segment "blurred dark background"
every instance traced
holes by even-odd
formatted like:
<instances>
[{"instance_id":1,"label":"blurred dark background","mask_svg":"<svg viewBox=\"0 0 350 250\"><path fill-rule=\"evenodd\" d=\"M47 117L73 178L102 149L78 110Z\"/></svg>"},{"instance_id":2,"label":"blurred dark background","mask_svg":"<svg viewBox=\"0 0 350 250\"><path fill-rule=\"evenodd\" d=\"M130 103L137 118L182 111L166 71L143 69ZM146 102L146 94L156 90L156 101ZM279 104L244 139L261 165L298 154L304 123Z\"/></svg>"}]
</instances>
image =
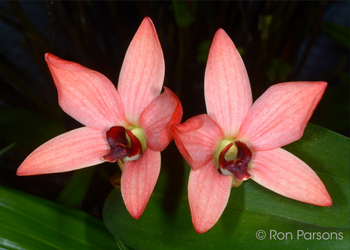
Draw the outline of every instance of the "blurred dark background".
<instances>
[{"instance_id":1,"label":"blurred dark background","mask_svg":"<svg viewBox=\"0 0 350 250\"><path fill-rule=\"evenodd\" d=\"M239 50L245 63L251 82L254 100L273 84L286 81L327 81L329 85L324 96L312 117L311 122L349 137L349 24L350 2L346 1L119 1L22 1L0 1L0 185L4 185L84 210L99 216L105 197L113 187L108 179L118 171L117 164L104 164L77 172L28 177L16 177L16 169L29 153L46 141L64 132L82 126L62 112L57 101L57 93L44 59L44 53L49 52L67 60L74 61L104 74L117 85L120 70L127 47L144 17L149 16L155 24L164 54L166 69L164 85L169 87L180 97L184 110L184 122L187 118L206 112L203 87L206 61L212 38L218 28L223 28L232 39ZM65 195L78 187L81 194L74 202L67 202ZM171 155L175 148L172 143L165 153Z\"/></svg>"}]
</instances>

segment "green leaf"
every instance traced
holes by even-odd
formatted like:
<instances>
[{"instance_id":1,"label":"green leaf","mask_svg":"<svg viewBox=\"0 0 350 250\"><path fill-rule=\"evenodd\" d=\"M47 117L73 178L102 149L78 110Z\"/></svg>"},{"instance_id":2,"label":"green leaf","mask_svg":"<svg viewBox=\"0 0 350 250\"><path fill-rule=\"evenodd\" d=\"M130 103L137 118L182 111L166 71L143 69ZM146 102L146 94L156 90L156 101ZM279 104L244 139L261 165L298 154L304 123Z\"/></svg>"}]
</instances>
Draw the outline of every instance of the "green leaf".
<instances>
[{"instance_id":1,"label":"green leaf","mask_svg":"<svg viewBox=\"0 0 350 250\"><path fill-rule=\"evenodd\" d=\"M273 17L274 16L270 15L261 16L263 15L259 16L259 22L258 27L260 31L261 29L261 39L263 40L267 40L269 37L269 33L270 25L273 19Z\"/></svg>"},{"instance_id":2,"label":"green leaf","mask_svg":"<svg viewBox=\"0 0 350 250\"><path fill-rule=\"evenodd\" d=\"M117 239L119 238L115 238L117 245L120 250L132 250L132 249L128 247L119 240Z\"/></svg>"},{"instance_id":3,"label":"green leaf","mask_svg":"<svg viewBox=\"0 0 350 250\"><path fill-rule=\"evenodd\" d=\"M175 18L178 26L181 27L186 27L188 26L195 21L195 15L197 4L197 2L195 1L188 2L184 1L177 1L173 0L172 3L174 10ZM192 6L192 10L189 9L187 4L191 4Z\"/></svg>"},{"instance_id":4,"label":"green leaf","mask_svg":"<svg viewBox=\"0 0 350 250\"><path fill-rule=\"evenodd\" d=\"M95 169L95 167L87 167L89 168L85 168L75 171L71 177L69 181L56 200L56 202L57 202L64 205L72 207L76 207L83 199L84 198L87 191L93 174Z\"/></svg>"},{"instance_id":5,"label":"green leaf","mask_svg":"<svg viewBox=\"0 0 350 250\"><path fill-rule=\"evenodd\" d=\"M350 30L346 27L339 25L335 23L329 22L324 21L323 23L322 21L322 30L335 40L344 46L348 49L350 48L350 38L349 40L350 34Z\"/></svg>"},{"instance_id":6,"label":"green leaf","mask_svg":"<svg viewBox=\"0 0 350 250\"><path fill-rule=\"evenodd\" d=\"M245 54L245 52L244 48L240 46L241 47L237 47L237 49L239 53L241 56Z\"/></svg>"},{"instance_id":7,"label":"green leaf","mask_svg":"<svg viewBox=\"0 0 350 250\"><path fill-rule=\"evenodd\" d=\"M206 63L211 43L211 40L205 40L199 44L198 48L197 61L197 62L202 63Z\"/></svg>"},{"instance_id":8,"label":"green leaf","mask_svg":"<svg viewBox=\"0 0 350 250\"><path fill-rule=\"evenodd\" d=\"M267 75L270 81L272 81L276 80L277 75L279 77L281 81L285 81L290 73L291 73L292 69L291 65L290 65L287 63L283 63L280 58L275 58L272 62L267 72Z\"/></svg>"},{"instance_id":9,"label":"green leaf","mask_svg":"<svg viewBox=\"0 0 350 250\"><path fill-rule=\"evenodd\" d=\"M144 213L139 220L134 220L127 211L119 190L113 190L106 201L104 209L104 222L113 235L125 244L135 249L264 249L281 249L287 247L291 249L348 249L350 237L349 232L349 180L350 150L349 139L320 127L309 124L300 140L289 145L285 148L303 160L313 168L324 183L333 200L333 207L319 207L289 199L270 191L250 180L238 188L232 189L228 204L220 219L212 229L201 235L196 233L192 225L187 196L187 182L189 166L163 166L158 182ZM262 236L263 232L258 230L264 230L266 238L260 241L257 237Z\"/></svg>"},{"instance_id":10,"label":"green leaf","mask_svg":"<svg viewBox=\"0 0 350 250\"><path fill-rule=\"evenodd\" d=\"M14 143L10 144L10 145L6 147L1 150L0 151L0 156L4 154L12 148L14 148L12 147L16 144Z\"/></svg>"},{"instance_id":11,"label":"green leaf","mask_svg":"<svg viewBox=\"0 0 350 250\"><path fill-rule=\"evenodd\" d=\"M0 249L6 249L10 250L15 249L39 250L60 249L64 250L71 249L85 249L92 250L99 249L103 250L108 249L118 249L113 237L107 230L101 221L81 211L74 209L46 200L17 191L0 185Z\"/></svg>"}]
</instances>

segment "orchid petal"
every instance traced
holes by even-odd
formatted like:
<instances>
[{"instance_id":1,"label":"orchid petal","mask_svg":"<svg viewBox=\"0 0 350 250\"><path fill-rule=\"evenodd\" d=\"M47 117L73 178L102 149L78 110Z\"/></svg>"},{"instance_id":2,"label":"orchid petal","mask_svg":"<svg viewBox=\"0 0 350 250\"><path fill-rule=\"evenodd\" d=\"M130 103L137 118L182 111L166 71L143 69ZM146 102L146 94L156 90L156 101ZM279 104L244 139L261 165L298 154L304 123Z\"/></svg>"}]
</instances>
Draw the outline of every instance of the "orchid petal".
<instances>
[{"instance_id":1,"label":"orchid petal","mask_svg":"<svg viewBox=\"0 0 350 250\"><path fill-rule=\"evenodd\" d=\"M182 124L173 126L174 139L178 149L193 170L197 170L207 164L210 160L214 159L214 155L217 148L220 142L224 137L221 129L208 115L204 114L190 118Z\"/></svg>"},{"instance_id":2,"label":"orchid petal","mask_svg":"<svg viewBox=\"0 0 350 250\"><path fill-rule=\"evenodd\" d=\"M120 74L118 86L118 90L121 96L124 106L127 119L133 126L137 126L139 118L143 110L160 94L163 83L165 70L163 54L155 28L150 18L146 17L141 24L129 46L129 47L126 53Z\"/></svg>"},{"instance_id":3,"label":"orchid petal","mask_svg":"<svg viewBox=\"0 0 350 250\"><path fill-rule=\"evenodd\" d=\"M42 145L30 154L19 167L17 171L17 175L23 176L43 174L65 172L82 168L99 164L105 161L101 158L109 152L109 147L104 134L100 131L86 127L82 127L65 133L54 138Z\"/></svg>"},{"instance_id":4,"label":"orchid petal","mask_svg":"<svg viewBox=\"0 0 350 250\"><path fill-rule=\"evenodd\" d=\"M271 86L252 106L242 124L237 139L241 138L246 139L254 150L268 150L281 147L297 140L303 135L303 132L313 112L321 98L327 86L327 82L288 82Z\"/></svg>"},{"instance_id":5,"label":"orchid petal","mask_svg":"<svg viewBox=\"0 0 350 250\"><path fill-rule=\"evenodd\" d=\"M117 124L121 124L125 121L125 117L121 100L119 95L115 87L105 76L98 72L87 68L74 62L66 61L46 52L45 59L50 70L58 91L59 103L63 110L72 117L81 123L89 127L103 131L107 131L111 127Z\"/></svg>"},{"instance_id":6,"label":"orchid petal","mask_svg":"<svg viewBox=\"0 0 350 250\"><path fill-rule=\"evenodd\" d=\"M237 133L242 121L252 104L252 97L250 85L247 73L243 62L234 44L224 30L219 29L216 33L213 39L208 58L205 75L205 96L207 111L208 115L216 122L217 122L222 129L226 138L233 138Z\"/></svg>"},{"instance_id":7,"label":"orchid petal","mask_svg":"<svg viewBox=\"0 0 350 250\"><path fill-rule=\"evenodd\" d=\"M136 161L127 161L124 166L121 181L121 190L123 198L125 204L127 209L134 219L138 219L142 214L152 193L159 175L161 159L160 158L160 152L156 151L146 148L140 159Z\"/></svg>"},{"instance_id":8,"label":"orchid petal","mask_svg":"<svg viewBox=\"0 0 350 250\"><path fill-rule=\"evenodd\" d=\"M173 124L180 124L183 112L182 107L180 101L176 95L168 88L164 87L165 88L164 92L151 102L147 107L142 113L140 119L140 125L144 131L146 138L147 142L147 146L156 151L163 151L171 141L173 138L171 128Z\"/></svg>"},{"instance_id":9,"label":"orchid petal","mask_svg":"<svg viewBox=\"0 0 350 250\"><path fill-rule=\"evenodd\" d=\"M314 171L305 163L295 156L284 149L279 148L271 150L256 152L253 156L251 163L252 168L248 169L252 179L261 185L277 193L292 199L320 206L331 206L332 202L331 198L324 185Z\"/></svg>"},{"instance_id":10,"label":"orchid petal","mask_svg":"<svg viewBox=\"0 0 350 250\"><path fill-rule=\"evenodd\" d=\"M210 161L203 167L197 170L191 170L189 178L188 189L188 195L192 219L195 230L199 233L203 233L210 229L218 220L226 207L230 194L233 177L230 175L221 175L216 169L214 161Z\"/></svg>"}]
</instances>

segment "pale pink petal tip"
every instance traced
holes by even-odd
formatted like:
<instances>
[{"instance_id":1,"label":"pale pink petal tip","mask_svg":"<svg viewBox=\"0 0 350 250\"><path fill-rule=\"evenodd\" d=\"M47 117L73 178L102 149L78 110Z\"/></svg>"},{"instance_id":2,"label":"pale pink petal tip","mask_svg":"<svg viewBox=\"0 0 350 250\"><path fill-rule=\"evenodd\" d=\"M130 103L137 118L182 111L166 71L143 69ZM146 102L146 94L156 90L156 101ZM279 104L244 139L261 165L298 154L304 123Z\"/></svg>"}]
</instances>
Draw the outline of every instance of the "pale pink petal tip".
<instances>
[{"instance_id":1,"label":"pale pink petal tip","mask_svg":"<svg viewBox=\"0 0 350 250\"><path fill-rule=\"evenodd\" d=\"M322 182L315 172L305 163L295 156L287 151L280 148L267 151L260 151L255 153L251 162L251 167L248 171L251 175L252 179L261 185L277 193L292 199L319 206L332 206L332 200L327 190Z\"/></svg>"},{"instance_id":2,"label":"pale pink petal tip","mask_svg":"<svg viewBox=\"0 0 350 250\"><path fill-rule=\"evenodd\" d=\"M67 68L73 70L76 68L78 68L82 70L86 70L87 68L84 67L77 63L69 61L64 60L50 53L45 53L45 60L49 67L51 66L59 68L64 68L69 67Z\"/></svg>"},{"instance_id":3,"label":"pale pink petal tip","mask_svg":"<svg viewBox=\"0 0 350 250\"><path fill-rule=\"evenodd\" d=\"M212 161L198 170L191 170L189 178L188 189L188 197L193 225L197 233L201 234L204 233L214 226L222 214L227 204L230 194L232 182L232 176L228 175L221 175L216 169L214 161Z\"/></svg>"}]
</instances>

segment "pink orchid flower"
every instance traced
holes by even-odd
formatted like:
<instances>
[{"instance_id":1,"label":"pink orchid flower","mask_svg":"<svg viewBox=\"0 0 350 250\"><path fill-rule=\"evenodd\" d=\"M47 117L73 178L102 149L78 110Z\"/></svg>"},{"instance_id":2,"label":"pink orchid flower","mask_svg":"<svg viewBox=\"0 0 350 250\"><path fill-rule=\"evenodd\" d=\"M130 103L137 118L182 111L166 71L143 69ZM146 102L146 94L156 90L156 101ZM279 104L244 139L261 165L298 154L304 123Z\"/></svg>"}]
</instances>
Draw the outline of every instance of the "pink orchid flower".
<instances>
[{"instance_id":1,"label":"pink orchid flower","mask_svg":"<svg viewBox=\"0 0 350 250\"><path fill-rule=\"evenodd\" d=\"M160 151L164 150L173 138L171 130L172 125L180 123L182 116L182 109L180 101L174 93L166 87L161 95L165 70L163 54L155 28L150 18L145 17L129 46L121 69L118 86L118 90L104 75L73 62L63 60L53 55L46 53L45 58L58 91L60 107L67 113L85 126L68 132L52 139L39 147L26 158L17 171L17 175L35 175L70 171L106 162L118 162L123 171L121 179L121 192L126 206L131 215L136 219L142 215L159 175L161 162Z\"/></svg>"},{"instance_id":2,"label":"pink orchid flower","mask_svg":"<svg viewBox=\"0 0 350 250\"><path fill-rule=\"evenodd\" d=\"M301 137L309 119L325 91L327 83L323 82L290 82L273 85L252 105L252 98L249 80L244 64L235 46L224 30L220 29L215 34L210 50L205 75L205 98L208 115L199 115L189 119L185 123L173 126L174 140L179 150L191 168L188 186L188 195L193 224L195 229L198 233L203 233L210 229L218 220L226 207L229 197L231 188L239 186L243 181L250 178L265 187L284 196L304 202L320 206L332 206L332 201L323 183L311 168L298 158L280 147L297 140Z\"/></svg>"}]
</instances>

